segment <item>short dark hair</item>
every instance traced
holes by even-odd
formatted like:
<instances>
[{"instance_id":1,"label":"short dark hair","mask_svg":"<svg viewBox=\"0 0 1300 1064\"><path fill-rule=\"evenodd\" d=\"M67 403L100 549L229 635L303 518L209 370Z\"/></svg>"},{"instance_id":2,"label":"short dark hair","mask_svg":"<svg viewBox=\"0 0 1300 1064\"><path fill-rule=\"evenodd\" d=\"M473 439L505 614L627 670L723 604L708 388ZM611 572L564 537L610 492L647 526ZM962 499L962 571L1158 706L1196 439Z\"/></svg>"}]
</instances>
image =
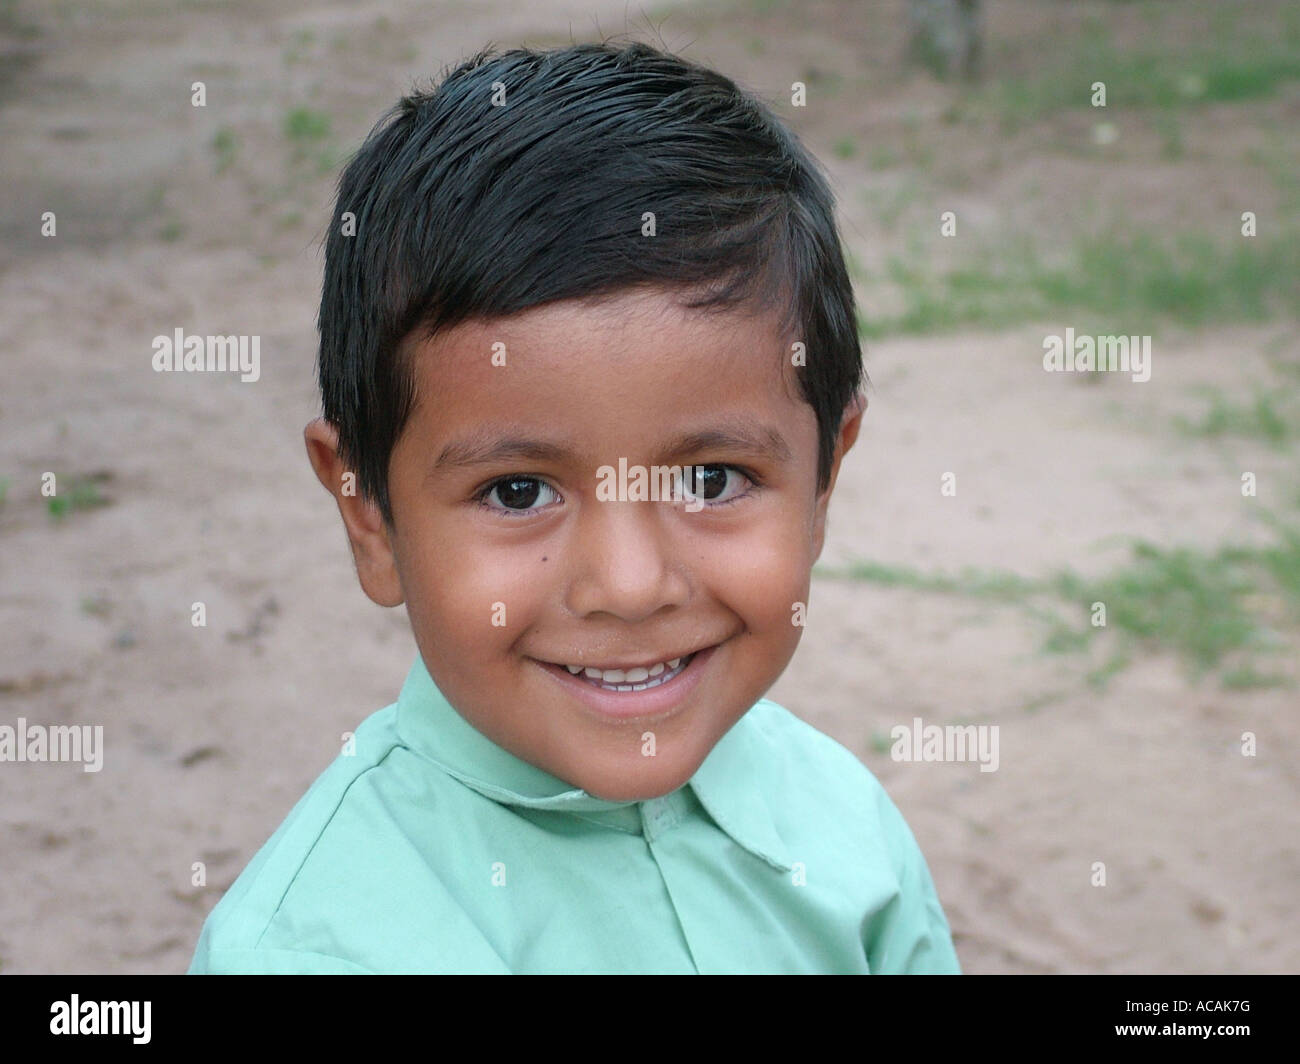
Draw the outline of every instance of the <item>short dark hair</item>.
<instances>
[{"instance_id":1,"label":"short dark hair","mask_svg":"<svg viewBox=\"0 0 1300 1064\"><path fill-rule=\"evenodd\" d=\"M834 197L816 161L765 105L719 73L644 44L601 44L481 53L451 70L437 86L405 97L378 122L342 174L326 247L318 367L324 417L338 429L340 457L358 476L359 488L392 523L387 466L414 403L414 372L401 355L404 340L418 329L427 337L469 319L511 315L554 300L594 297L651 284L681 290L685 307L725 307L748 301L783 308L783 326L807 346L800 387L819 425L819 491L827 487L838 427L863 375L852 289L834 221ZM645 211L655 214L656 236L641 236ZM354 214L353 235L344 235L346 212Z\"/></svg>"}]
</instances>

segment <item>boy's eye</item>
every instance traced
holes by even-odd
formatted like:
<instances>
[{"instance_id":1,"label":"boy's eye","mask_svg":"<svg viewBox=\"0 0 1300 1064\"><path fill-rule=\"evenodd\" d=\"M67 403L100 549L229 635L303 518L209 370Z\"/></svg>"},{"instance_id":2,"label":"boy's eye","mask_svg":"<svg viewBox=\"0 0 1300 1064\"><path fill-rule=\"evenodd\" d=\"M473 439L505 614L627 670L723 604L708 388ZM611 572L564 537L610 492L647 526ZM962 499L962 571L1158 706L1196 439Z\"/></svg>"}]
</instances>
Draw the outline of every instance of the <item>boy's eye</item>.
<instances>
[{"instance_id":1,"label":"boy's eye","mask_svg":"<svg viewBox=\"0 0 1300 1064\"><path fill-rule=\"evenodd\" d=\"M741 471L733 467L724 465L687 466L683 472L684 490L694 496L707 501L728 501L739 493L747 479Z\"/></svg>"},{"instance_id":2,"label":"boy's eye","mask_svg":"<svg viewBox=\"0 0 1300 1064\"><path fill-rule=\"evenodd\" d=\"M558 496L554 489L538 478L526 476L510 476L494 482L482 495L483 500L489 508L522 511L538 508L538 502L544 506L555 500Z\"/></svg>"}]
</instances>

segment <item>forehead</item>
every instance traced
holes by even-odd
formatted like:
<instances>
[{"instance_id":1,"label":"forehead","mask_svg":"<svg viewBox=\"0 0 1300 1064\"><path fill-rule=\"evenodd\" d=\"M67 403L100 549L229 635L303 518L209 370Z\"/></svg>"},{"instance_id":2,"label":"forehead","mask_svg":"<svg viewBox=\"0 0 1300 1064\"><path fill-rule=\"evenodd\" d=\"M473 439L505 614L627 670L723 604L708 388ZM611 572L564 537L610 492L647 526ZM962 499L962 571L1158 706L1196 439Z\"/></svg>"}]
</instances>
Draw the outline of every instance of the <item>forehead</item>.
<instances>
[{"instance_id":1,"label":"forehead","mask_svg":"<svg viewBox=\"0 0 1300 1064\"><path fill-rule=\"evenodd\" d=\"M639 443L713 420L759 419L788 436L816 420L801 395L790 356L791 339L782 332L780 314L747 307L702 310L683 308L678 297L658 289L621 293L596 300L555 302L504 318L469 321L407 347L417 400L411 416L417 430L439 438L486 425L508 430L540 427L600 446Z\"/></svg>"}]
</instances>

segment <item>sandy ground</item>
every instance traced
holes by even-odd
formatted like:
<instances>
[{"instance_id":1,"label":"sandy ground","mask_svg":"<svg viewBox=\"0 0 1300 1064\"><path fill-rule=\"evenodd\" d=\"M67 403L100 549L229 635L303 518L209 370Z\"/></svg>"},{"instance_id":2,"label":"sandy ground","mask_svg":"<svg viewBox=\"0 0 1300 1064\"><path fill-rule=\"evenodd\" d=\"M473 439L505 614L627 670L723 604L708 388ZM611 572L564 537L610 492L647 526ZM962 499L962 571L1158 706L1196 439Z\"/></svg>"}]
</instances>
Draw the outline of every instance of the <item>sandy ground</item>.
<instances>
[{"instance_id":1,"label":"sandy ground","mask_svg":"<svg viewBox=\"0 0 1300 1064\"><path fill-rule=\"evenodd\" d=\"M646 25L625 3L393 3L19 5L28 33L6 31L0 88L2 166L0 472L9 482L0 515L0 722L103 723L108 747L100 774L69 764L0 764L0 972L182 972L205 915L360 719L393 699L415 652L403 612L375 608L358 590L334 508L307 468L299 430L317 412L313 381L319 238L334 170L316 152L353 145L401 90L488 42L548 44ZM1294 907L1300 871L1300 700L1294 686L1242 692L1191 679L1174 657L1146 653L1101 692L1086 685L1079 660L1038 653L1041 632L1013 606L825 578L815 581L807 638L771 696L845 744L879 775L908 819L927 857L968 972L1300 971ZM1261 537L1257 508L1238 491L1241 470L1254 470L1271 506L1294 487L1295 453L1177 438L1168 428L1198 384L1242 393L1279 358L1297 359L1291 324L1157 333L1153 380L1144 386L1042 373L1041 336L1068 323L870 344L871 407L832 509L827 565L864 558L931 571L976 566L1040 575L1065 565L1098 572L1125 556L1124 536L1207 547ZM876 5L882 33L867 40L836 29L834 4L809 7L804 38L762 54L744 43L768 31L761 17L707 5L659 6L649 17L669 45L718 64L775 98L816 52L824 70L850 68L897 45L897 4ZM829 156L836 129L883 127L904 105L933 110L937 90L916 82L866 103L849 93L809 117L804 136L827 161L843 199L850 246L868 264L881 237L857 188L880 180L861 163ZM189 332L261 335L261 381L151 372L150 338L181 325ZM928 723L988 723L1000 727L1000 767L891 762L878 737L919 715ZM1020 192L1034 173L1070 177L1046 150L1038 168L1014 157L959 194L976 217L1033 210ZM51 521L38 489L42 472L97 475L107 504ZM282 133L284 114L302 105L333 116L332 141L297 154ZM1131 188L1154 211L1205 183L1144 183L1133 160ZM219 168L212 141L224 126L238 137L234 162ZM1297 676L1295 631L1284 631L1291 652L1270 666ZM39 236L41 211L57 211L58 237ZM208 108L189 106L193 80L206 80ZM1023 5L1004 14L1008 33L1032 16ZM959 494L942 498L938 478L956 471ZM1258 756L1241 756L1242 732L1257 733ZM193 601L206 603L208 627L191 627ZM191 885L193 862L207 866L207 886ZM1096 861L1107 865L1106 887L1091 885Z\"/></svg>"}]
</instances>

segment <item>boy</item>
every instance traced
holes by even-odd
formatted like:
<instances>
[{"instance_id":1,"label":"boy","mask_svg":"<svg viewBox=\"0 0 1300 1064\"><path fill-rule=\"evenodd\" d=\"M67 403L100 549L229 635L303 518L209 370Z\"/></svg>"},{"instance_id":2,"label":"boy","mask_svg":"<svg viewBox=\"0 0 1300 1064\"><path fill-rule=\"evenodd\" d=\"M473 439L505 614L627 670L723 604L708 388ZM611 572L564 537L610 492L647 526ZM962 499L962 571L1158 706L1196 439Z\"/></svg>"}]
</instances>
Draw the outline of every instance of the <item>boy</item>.
<instances>
[{"instance_id":1,"label":"boy","mask_svg":"<svg viewBox=\"0 0 1300 1064\"><path fill-rule=\"evenodd\" d=\"M313 470L338 502L364 592L382 606L406 604L419 654L396 703L366 720L208 917L190 971L527 973L957 972L950 934L922 855L899 813L857 757L763 697L793 656L839 464L860 428L862 367L851 292L825 181L806 152L766 109L719 75L641 44L482 54L453 71L435 91L406 98L377 126L343 174L326 252L319 368L325 415L304 433Z\"/></svg>"}]
</instances>

